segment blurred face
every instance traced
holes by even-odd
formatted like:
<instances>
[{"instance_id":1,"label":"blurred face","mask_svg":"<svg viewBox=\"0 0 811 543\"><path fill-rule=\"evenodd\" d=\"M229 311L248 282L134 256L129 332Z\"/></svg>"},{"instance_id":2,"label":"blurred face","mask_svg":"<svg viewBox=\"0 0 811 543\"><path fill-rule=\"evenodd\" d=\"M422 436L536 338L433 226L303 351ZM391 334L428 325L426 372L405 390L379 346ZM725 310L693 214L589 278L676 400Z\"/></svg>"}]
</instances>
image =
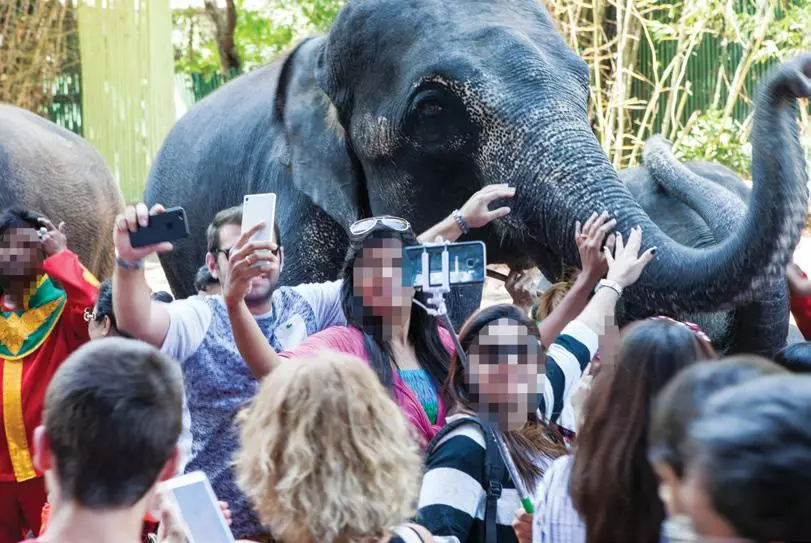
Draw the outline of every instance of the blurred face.
<instances>
[{"instance_id":1,"label":"blurred face","mask_svg":"<svg viewBox=\"0 0 811 543\"><path fill-rule=\"evenodd\" d=\"M232 247L236 244L241 234L241 229L239 225L228 224L221 227L219 231L220 250L215 257L215 269L216 275L220 280L221 285L227 280L229 268L228 256ZM251 289L245 299L249 305L266 302L271 296L277 284L281 271L281 263L277 262L273 264L267 272L253 279L251 283Z\"/></svg>"},{"instance_id":2,"label":"blurred face","mask_svg":"<svg viewBox=\"0 0 811 543\"><path fill-rule=\"evenodd\" d=\"M683 504L686 514L690 516L696 533L707 541L723 541L730 542L741 541L734 529L715 509L706 490L702 473L697 469L689 469L682 490Z\"/></svg>"},{"instance_id":3,"label":"blurred face","mask_svg":"<svg viewBox=\"0 0 811 543\"><path fill-rule=\"evenodd\" d=\"M369 239L354 263L353 275L354 295L362 298L364 309L374 316L386 320L402 315L406 312L410 312L414 290L403 286L402 271L402 243L396 239Z\"/></svg>"},{"instance_id":4,"label":"blurred face","mask_svg":"<svg viewBox=\"0 0 811 543\"><path fill-rule=\"evenodd\" d=\"M678 516L686 513L682 504L681 493L681 482L674 471L669 464L661 462L655 462L653 467L659 479L659 496L663 503L665 504L668 516Z\"/></svg>"},{"instance_id":5,"label":"blurred face","mask_svg":"<svg viewBox=\"0 0 811 543\"><path fill-rule=\"evenodd\" d=\"M525 326L506 319L501 319L486 326L472 344L468 355L469 369L469 389L481 415L497 419L502 430L518 430L526 423L528 414L535 411L540 378L545 372L545 356L541 346L536 337L528 333Z\"/></svg>"},{"instance_id":6,"label":"blurred face","mask_svg":"<svg viewBox=\"0 0 811 543\"><path fill-rule=\"evenodd\" d=\"M0 239L0 277L12 279L25 279L35 277L41 273L44 256L42 245L36 230L32 228L11 228Z\"/></svg>"}]
</instances>

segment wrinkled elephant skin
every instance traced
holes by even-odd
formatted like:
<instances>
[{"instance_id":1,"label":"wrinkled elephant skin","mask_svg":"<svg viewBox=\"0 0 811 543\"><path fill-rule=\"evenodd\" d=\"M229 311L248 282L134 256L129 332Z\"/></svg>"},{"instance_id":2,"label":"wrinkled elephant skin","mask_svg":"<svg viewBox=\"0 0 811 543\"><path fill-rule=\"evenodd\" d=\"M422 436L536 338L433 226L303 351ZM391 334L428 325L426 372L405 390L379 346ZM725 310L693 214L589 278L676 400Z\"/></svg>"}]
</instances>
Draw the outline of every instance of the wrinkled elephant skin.
<instances>
[{"instance_id":1,"label":"wrinkled elephant skin","mask_svg":"<svg viewBox=\"0 0 811 543\"><path fill-rule=\"evenodd\" d=\"M82 263L101 280L111 275L114 263L113 229L115 216L123 209L123 200L118 186L98 152L82 138L30 112L8 105L0 104L0 208L21 207L46 215L55 225L64 220L70 249L77 253Z\"/></svg>"},{"instance_id":2,"label":"wrinkled elephant skin","mask_svg":"<svg viewBox=\"0 0 811 543\"><path fill-rule=\"evenodd\" d=\"M307 40L269 66L236 79L195 106L172 130L153 166L146 194L148 203L186 206L195 231L189 241L162 260L174 292L189 295L194 271L204 258L204 228L217 210L239 203L245 193L271 191L279 194L278 218L287 261L282 284L335 278L346 246L346 226L361 216L391 214L408 218L418 232L438 221L485 184L507 183L517 188L509 216L471 234L487 243L489 260L521 267L536 264L552 279L562 263L577 266L579 258L573 241L575 220L585 221L594 210L613 210L622 233L638 225L644 230L644 247L658 246L657 258L625 296L626 303L648 314L730 309L748 301L760 287L782 274L804 224L807 196L805 163L795 123L797 98L810 94L811 54L774 70L761 84L753 127L753 202L735 234L712 246L697 249L677 242L656 226L617 176L592 131L587 109L589 76L587 64L568 47L538 0L497 0L485 3L472 0L371 0L346 4L327 36ZM478 295L452 300L457 319L478 306Z\"/></svg>"}]
</instances>

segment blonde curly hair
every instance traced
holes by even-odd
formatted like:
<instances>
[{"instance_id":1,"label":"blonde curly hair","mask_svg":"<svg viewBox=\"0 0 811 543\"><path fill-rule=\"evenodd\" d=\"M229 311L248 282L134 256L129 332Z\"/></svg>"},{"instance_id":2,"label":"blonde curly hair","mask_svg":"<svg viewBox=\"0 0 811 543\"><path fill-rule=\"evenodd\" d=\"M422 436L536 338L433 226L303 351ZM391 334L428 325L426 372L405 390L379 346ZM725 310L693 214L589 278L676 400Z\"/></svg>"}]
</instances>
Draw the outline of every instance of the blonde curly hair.
<instances>
[{"instance_id":1,"label":"blonde curly hair","mask_svg":"<svg viewBox=\"0 0 811 543\"><path fill-rule=\"evenodd\" d=\"M410 436L408 423L373 371L357 358L325 351L314 357L284 362L265 378L252 405L240 415L242 449L235 455L238 485L251 500L262 521L270 526L275 538L290 542L350 542L375 540L413 516L421 481L421 457L416 443Z\"/></svg>"}]
</instances>

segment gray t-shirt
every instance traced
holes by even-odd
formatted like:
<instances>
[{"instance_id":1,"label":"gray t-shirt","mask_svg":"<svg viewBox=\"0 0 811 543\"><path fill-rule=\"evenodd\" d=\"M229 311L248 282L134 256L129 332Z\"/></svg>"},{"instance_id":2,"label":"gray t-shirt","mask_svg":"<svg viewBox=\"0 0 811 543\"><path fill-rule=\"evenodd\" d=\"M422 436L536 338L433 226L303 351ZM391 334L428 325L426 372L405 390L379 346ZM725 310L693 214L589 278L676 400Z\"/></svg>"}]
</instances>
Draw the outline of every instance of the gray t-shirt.
<instances>
[{"instance_id":1,"label":"gray t-shirt","mask_svg":"<svg viewBox=\"0 0 811 543\"><path fill-rule=\"evenodd\" d=\"M237 538L259 534L263 529L247 500L236 487L231 463L240 443L234 417L255 395L257 382L237 349L223 299L220 295L176 301L167 306L171 321L162 351L180 362L184 377L188 413L184 413L184 426L189 422L181 438L181 447L188 460L186 471L204 471L209 478L218 499L228 502L232 512L234 534ZM340 301L341 281L331 283L302 285L295 287L281 287L273 293L271 312L256 317L257 323L273 348L278 351L291 349L308 336L331 326L345 324Z\"/></svg>"}]
</instances>

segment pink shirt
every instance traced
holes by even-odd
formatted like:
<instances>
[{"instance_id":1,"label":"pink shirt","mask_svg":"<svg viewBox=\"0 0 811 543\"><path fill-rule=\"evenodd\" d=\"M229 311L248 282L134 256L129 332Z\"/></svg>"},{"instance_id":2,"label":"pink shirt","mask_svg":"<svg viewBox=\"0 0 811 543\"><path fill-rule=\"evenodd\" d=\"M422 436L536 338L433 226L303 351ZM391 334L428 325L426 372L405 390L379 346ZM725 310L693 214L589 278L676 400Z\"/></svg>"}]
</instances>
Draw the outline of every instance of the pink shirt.
<instances>
[{"instance_id":1,"label":"pink shirt","mask_svg":"<svg viewBox=\"0 0 811 543\"><path fill-rule=\"evenodd\" d=\"M292 359L314 355L323 350L331 350L354 356L368 363L369 361L361 331L353 326L335 326L322 331L308 337L291 350L279 354L282 358ZM438 410L436 424L431 423L420 402L414 393L403 381L397 372L393 372L393 380L395 397L404 415L418 432L418 437L423 449L444 424L445 426L446 412L441 396L437 394ZM445 328L438 327L441 342L452 357L455 353L455 344L451 335Z\"/></svg>"}]
</instances>

